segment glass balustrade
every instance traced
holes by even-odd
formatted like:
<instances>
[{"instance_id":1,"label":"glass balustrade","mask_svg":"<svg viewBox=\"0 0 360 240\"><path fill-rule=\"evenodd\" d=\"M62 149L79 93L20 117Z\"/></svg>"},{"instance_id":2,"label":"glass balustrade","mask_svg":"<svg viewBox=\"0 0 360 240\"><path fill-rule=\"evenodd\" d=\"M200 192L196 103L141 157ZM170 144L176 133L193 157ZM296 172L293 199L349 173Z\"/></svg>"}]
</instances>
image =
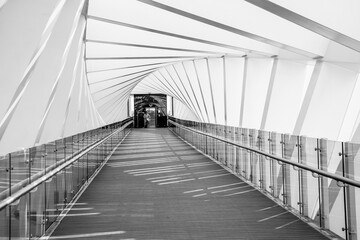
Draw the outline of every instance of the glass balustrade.
<instances>
[{"instance_id":1,"label":"glass balustrade","mask_svg":"<svg viewBox=\"0 0 360 240\"><path fill-rule=\"evenodd\" d=\"M360 239L357 234L360 229L360 209L359 205L360 199L360 144L319 139L309 137L284 134L259 130L225 126L207 123L198 123L169 117L169 126L174 132L204 153L210 156L230 171L297 215L303 220L344 239ZM336 176L344 177L344 181L338 180ZM347 180L355 180L354 184L347 183ZM331 174L331 176L324 175L323 172Z\"/></svg>"},{"instance_id":2,"label":"glass balustrade","mask_svg":"<svg viewBox=\"0 0 360 240\"><path fill-rule=\"evenodd\" d=\"M31 148L8 154L0 157L0 203L3 203L23 188L38 180L67 163L73 162L62 169L45 181L44 181L9 204L4 205L0 212L0 239L36 239L42 236L66 209L69 203L74 200L81 189L91 178L97 170L110 154L111 152L130 130L132 123L131 118L126 120L97 129ZM75 157L80 154L82 157Z\"/></svg>"}]
</instances>

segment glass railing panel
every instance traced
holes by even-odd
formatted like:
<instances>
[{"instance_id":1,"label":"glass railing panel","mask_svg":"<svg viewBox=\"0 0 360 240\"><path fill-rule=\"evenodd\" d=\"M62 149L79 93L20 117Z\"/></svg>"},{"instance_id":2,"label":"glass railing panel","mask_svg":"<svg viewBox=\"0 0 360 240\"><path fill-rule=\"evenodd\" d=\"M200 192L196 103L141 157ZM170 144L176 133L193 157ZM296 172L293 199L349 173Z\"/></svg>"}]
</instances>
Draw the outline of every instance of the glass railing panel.
<instances>
[{"instance_id":1,"label":"glass railing panel","mask_svg":"<svg viewBox=\"0 0 360 240\"><path fill-rule=\"evenodd\" d=\"M276 160L272 159L271 162L272 172L271 170L272 174L271 184L272 194L275 198L279 198L280 200L284 201L284 197L283 199L284 193L283 189L284 183L284 179L283 168L284 164ZM277 156L282 157L283 153L282 134L271 132L271 141L270 150L271 154Z\"/></svg>"},{"instance_id":2,"label":"glass railing panel","mask_svg":"<svg viewBox=\"0 0 360 240\"><path fill-rule=\"evenodd\" d=\"M242 174L241 174L245 179L250 180L251 174L250 155L250 151L243 149L241 149L242 169ZM249 133L248 129L244 128L242 128L241 131L241 145L248 146L250 146L249 137Z\"/></svg>"},{"instance_id":3,"label":"glass railing panel","mask_svg":"<svg viewBox=\"0 0 360 240\"><path fill-rule=\"evenodd\" d=\"M258 155L254 152L249 151L250 161L250 166L249 171L250 169L249 180L256 186L258 186L259 182L258 181L258 172L259 174L258 163L259 158ZM253 148L258 149L257 142L258 132L254 129L249 129L248 135L249 137L249 146Z\"/></svg>"},{"instance_id":4,"label":"glass railing panel","mask_svg":"<svg viewBox=\"0 0 360 240\"><path fill-rule=\"evenodd\" d=\"M320 225L317 207L318 209L319 191L319 182L318 178L314 177L312 173L308 171L302 170L298 173L300 174L301 188L301 197L299 202L300 206L300 210L303 215L311 219L316 222L316 224ZM300 137L300 163L306 165L318 168L318 163L319 159L318 152L318 140L314 138Z\"/></svg>"},{"instance_id":5,"label":"glass railing panel","mask_svg":"<svg viewBox=\"0 0 360 240\"><path fill-rule=\"evenodd\" d=\"M218 159L218 142L215 138L213 141L213 157L216 159ZM214 136L218 137L218 127L215 123L214 125L213 134Z\"/></svg>"},{"instance_id":6,"label":"glass railing panel","mask_svg":"<svg viewBox=\"0 0 360 240\"><path fill-rule=\"evenodd\" d=\"M26 194L19 199L15 202L11 204L10 211L11 238L18 239L27 239L29 236L29 230L28 226L29 216L29 194Z\"/></svg>"},{"instance_id":7,"label":"glass railing panel","mask_svg":"<svg viewBox=\"0 0 360 240\"><path fill-rule=\"evenodd\" d=\"M206 149L207 137L205 135L201 135L200 141L202 145L202 151L206 153ZM206 124L204 123L202 123L201 130L204 132L206 132Z\"/></svg>"},{"instance_id":8,"label":"glass railing panel","mask_svg":"<svg viewBox=\"0 0 360 240\"><path fill-rule=\"evenodd\" d=\"M46 217L45 191L45 187L43 183L34 189L30 192L30 209L29 216L30 234L30 238L35 239L39 238L40 237L45 233L44 224Z\"/></svg>"},{"instance_id":9,"label":"glass railing panel","mask_svg":"<svg viewBox=\"0 0 360 240\"><path fill-rule=\"evenodd\" d=\"M61 164L61 160L65 159L66 155L65 148L64 140L62 139L60 140L55 141L56 149L56 161L57 165Z\"/></svg>"},{"instance_id":10,"label":"glass railing panel","mask_svg":"<svg viewBox=\"0 0 360 240\"><path fill-rule=\"evenodd\" d=\"M77 161L72 164L71 172L72 170L72 192L74 196L78 191L80 188L80 181L81 183L80 176L80 170L79 161Z\"/></svg>"},{"instance_id":11,"label":"glass railing panel","mask_svg":"<svg viewBox=\"0 0 360 240\"><path fill-rule=\"evenodd\" d=\"M65 180L66 172L64 171L60 171L56 176L54 180L56 182L56 186L55 195L57 200L56 202L62 205L59 205L59 208L63 209L65 206L67 202L66 201L66 187Z\"/></svg>"},{"instance_id":12,"label":"glass railing panel","mask_svg":"<svg viewBox=\"0 0 360 240\"><path fill-rule=\"evenodd\" d=\"M65 175L65 184L66 188L65 197L65 201L68 202L73 198L74 194L73 189L72 176L73 174L72 169L72 165L70 165L63 170Z\"/></svg>"},{"instance_id":13,"label":"glass railing panel","mask_svg":"<svg viewBox=\"0 0 360 240\"><path fill-rule=\"evenodd\" d=\"M322 185L321 190L325 199L322 199L322 203L321 207L324 208L322 212L325 216L321 215L322 221L325 221L325 225L326 228L340 236L340 237L345 238L346 231L343 231L347 228L346 224L345 215L346 211L345 206L345 202L344 187L337 184L334 180L323 177L323 182L326 183ZM328 183L328 187L324 186ZM328 224L326 224L326 221L328 221ZM319 223L322 224L324 223Z\"/></svg>"},{"instance_id":14,"label":"glass railing panel","mask_svg":"<svg viewBox=\"0 0 360 240\"><path fill-rule=\"evenodd\" d=\"M65 141L65 152L66 158L68 158L73 155L74 151L73 153L73 141L72 137L67 137L69 138L65 138L64 143Z\"/></svg>"},{"instance_id":15,"label":"glass railing panel","mask_svg":"<svg viewBox=\"0 0 360 240\"><path fill-rule=\"evenodd\" d=\"M52 165L56 164L56 159L57 161L56 154L56 147L55 142L52 142L45 145L45 147L46 151L45 162L46 167L52 166Z\"/></svg>"},{"instance_id":16,"label":"glass railing panel","mask_svg":"<svg viewBox=\"0 0 360 240\"><path fill-rule=\"evenodd\" d=\"M229 166L232 171L236 172L236 150L235 146L231 145L232 144L227 144L229 162ZM228 127L228 137L231 142L235 142L235 127Z\"/></svg>"},{"instance_id":17,"label":"glass railing panel","mask_svg":"<svg viewBox=\"0 0 360 240\"><path fill-rule=\"evenodd\" d=\"M227 160L226 157L226 143L219 141L219 145L221 153L220 156L221 161L223 165L228 166ZM219 125L220 132L220 136L222 139L226 139L227 137L226 126Z\"/></svg>"},{"instance_id":18,"label":"glass railing panel","mask_svg":"<svg viewBox=\"0 0 360 240\"><path fill-rule=\"evenodd\" d=\"M29 150L27 149L23 149L25 150L18 151L11 154L11 177L10 181L12 187L16 185L23 184L23 185L28 182L28 178L31 176L31 171L29 161L30 161L29 156Z\"/></svg>"},{"instance_id":19,"label":"glass railing panel","mask_svg":"<svg viewBox=\"0 0 360 240\"><path fill-rule=\"evenodd\" d=\"M360 228L360 209L357 203L360 203L360 189L352 186L348 186L347 191L347 196L348 202L347 200L348 226L348 230L351 235L359 236ZM356 143L345 143L344 147L345 151L346 163L346 176L351 179L358 181L360 181L360 144Z\"/></svg>"},{"instance_id":20,"label":"glass railing panel","mask_svg":"<svg viewBox=\"0 0 360 240\"><path fill-rule=\"evenodd\" d=\"M43 174L46 167L45 162L46 164L45 160L46 152L45 145L39 145L41 146L34 147L29 149L29 163L31 176L38 176Z\"/></svg>"},{"instance_id":21,"label":"glass railing panel","mask_svg":"<svg viewBox=\"0 0 360 240\"><path fill-rule=\"evenodd\" d=\"M323 181L320 182L321 186L320 185L323 198L321 200L322 204L321 209L324 211L320 211L320 224L324 225L333 232L337 234L342 237L345 237L345 231L342 230L347 228L346 223L345 216L346 212L344 207L345 202L344 187L336 181L331 179L323 178ZM343 151L343 146L341 142L333 141L329 140L321 139L320 144L320 154L319 167L323 170L337 175L344 176L345 165Z\"/></svg>"},{"instance_id":22,"label":"glass railing panel","mask_svg":"<svg viewBox=\"0 0 360 240\"><path fill-rule=\"evenodd\" d=\"M268 171L267 173L267 165L269 161L266 160L265 156L259 155L259 178L258 176L259 185L260 189L266 189L267 181L267 175L270 175ZM268 133L265 131L259 130L258 133L258 144L257 142L258 148L259 150L264 151L265 144L269 142L267 141L268 137L267 138Z\"/></svg>"},{"instance_id":23,"label":"glass railing panel","mask_svg":"<svg viewBox=\"0 0 360 240\"><path fill-rule=\"evenodd\" d=\"M58 199L56 193L56 176L53 177L44 182L45 188L45 194L46 198L45 202L46 206L46 211L45 228L47 229L56 219L56 217L60 212L62 208L62 204L59 204Z\"/></svg>"},{"instance_id":24,"label":"glass railing panel","mask_svg":"<svg viewBox=\"0 0 360 240\"><path fill-rule=\"evenodd\" d=\"M301 208L300 203L301 188L300 187L301 182L300 177L300 168L296 167L286 164L284 167L284 193L285 203L290 206L295 210L299 212ZM299 154L300 156L299 147L299 143L298 136L291 135L285 134L287 135L283 135L283 141L284 151L283 156L284 158L293 162L299 163Z\"/></svg>"},{"instance_id":25,"label":"glass railing panel","mask_svg":"<svg viewBox=\"0 0 360 240\"><path fill-rule=\"evenodd\" d=\"M214 159L215 157L215 140L212 138L208 139L210 140L210 154ZM216 135L216 133L214 124L210 124L210 134L214 136Z\"/></svg>"},{"instance_id":26,"label":"glass railing panel","mask_svg":"<svg viewBox=\"0 0 360 240\"><path fill-rule=\"evenodd\" d=\"M75 153L79 151L80 150L79 143L79 137L78 135L74 135L72 141L73 139L73 152ZM94 140L94 135L91 135L91 142L95 141Z\"/></svg>"},{"instance_id":27,"label":"glass railing panel","mask_svg":"<svg viewBox=\"0 0 360 240\"><path fill-rule=\"evenodd\" d=\"M9 226L10 220L9 214L10 207L5 207L4 209L0 210L0 239L4 239L5 240L9 239L9 234L10 234L9 230L10 224Z\"/></svg>"},{"instance_id":28,"label":"glass railing panel","mask_svg":"<svg viewBox=\"0 0 360 240\"><path fill-rule=\"evenodd\" d=\"M272 178L272 161L270 158L263 156L262 155L263 166L263 170L264 176L262 179L263 188L266 192L271 193L272 193L272 187L271 189L272 184L271 180ZM261 150L265 152L270 154L270 140L271 140L270 136L270 132L266 131L260 131L262 132L261 135L262 139L261 144Z\"/></svg>"},{"instance_id":29,"label":"glass railing panel","mask_svg":"<svg viewBox=\"0 0 360 240\"><path fill-rule=\"evenodd\" d=\"M93 150L88 153L88 178L92 175L97 165L97 161L96 150Z\"/></svg>"},{"instance_id":30,"label":"glass railing panel","mask_svg":"<svg viewBox=\"0 0 360 240\"><path fill-rule=\"evenodd\" d=\"M10 186L10 173L9 154L8 154L4 156L0 156L0 194L1 198L0 199L3 199L8 196L8 193L6 194L4 193L8 192Z\"/></svg>"},{"instance_id":31,"label":"glass railing panel","mask_svg":"<svg viewBox=\"0 0 360 240\"><path fill-rule=\"evenodd\" d=\"M81 177L81 185L82 185L86 182L87 178L87 155L85 155L78 161L80 161ZM110 150L109 153L110 155Z\"/></svg>"},{"instance_id":32,"label":"glass railing panel","mask_svg":"<svg viewBox=\"0 0 360 240\"><path fill-rule=\"evenodd\" d=\"M239 147L235 147L236 156L235 163L235 170L236 174L241 175L242 170L242 164L241 166L242 160L241 156L242 152L241 149ZM235 127L235 137L234 142L238 144L240 144L241 140L241 129L237 127Z\"/></svg>"},{"instance_id":33,"label":"glass railing panel","mask_svg":"<svg viewBox=\"0 0 360 240\"><path fill-rule=\"evenodd\" d=\"M222 154L220 142L219 140L214 140L215 144L214 142L214 154L215 154L214 158L218 160L220 163L221 161L221 154ZM219 125L215 125L215 136L220 137L221 137L221 130Z\"/></svg>"}]
</instances>

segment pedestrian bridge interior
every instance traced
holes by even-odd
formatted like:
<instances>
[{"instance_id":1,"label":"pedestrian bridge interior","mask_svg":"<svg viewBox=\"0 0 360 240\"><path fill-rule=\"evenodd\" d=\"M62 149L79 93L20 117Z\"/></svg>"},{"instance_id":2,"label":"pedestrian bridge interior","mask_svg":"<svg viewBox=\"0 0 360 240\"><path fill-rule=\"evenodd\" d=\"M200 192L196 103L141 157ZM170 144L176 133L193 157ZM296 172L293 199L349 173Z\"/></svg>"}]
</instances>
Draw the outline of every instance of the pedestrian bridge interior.
<instances>
[{"instance_id":1,"label":"pedestrian bridge interior","mask_svg":"<svg viewBox=\"0 0 360 240\"><path fill-rule=\"evenodd\" d=\"M0 0L0 239L315 239L360 239L360 110L360 4L358 0L340 1L230 0L226 1L208 0L189 1L153 0L68 0L38 1Z\"/></svg>"}]
</instances>

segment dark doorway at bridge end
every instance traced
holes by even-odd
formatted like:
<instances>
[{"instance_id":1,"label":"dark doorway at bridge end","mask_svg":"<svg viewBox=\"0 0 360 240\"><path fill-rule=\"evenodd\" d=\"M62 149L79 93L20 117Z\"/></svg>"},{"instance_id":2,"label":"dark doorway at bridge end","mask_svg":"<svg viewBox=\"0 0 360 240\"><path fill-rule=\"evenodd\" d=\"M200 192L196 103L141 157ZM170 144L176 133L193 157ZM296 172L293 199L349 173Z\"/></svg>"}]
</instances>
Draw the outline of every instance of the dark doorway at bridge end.
<instances>
[{"instance_id":1,"label":"dark doorway at bridge end","mask_svg":"<svg viewBox=\"0 0 360 240\"><path fill-rule=\"evenodd\" d=\"M136 128L151 127L167 127L167 96L163 94L135 94L134 97L134 124ZM149 118L148 125L146 122L146 114L149 114L148 120Z\"/></svg>"}]
</instances>

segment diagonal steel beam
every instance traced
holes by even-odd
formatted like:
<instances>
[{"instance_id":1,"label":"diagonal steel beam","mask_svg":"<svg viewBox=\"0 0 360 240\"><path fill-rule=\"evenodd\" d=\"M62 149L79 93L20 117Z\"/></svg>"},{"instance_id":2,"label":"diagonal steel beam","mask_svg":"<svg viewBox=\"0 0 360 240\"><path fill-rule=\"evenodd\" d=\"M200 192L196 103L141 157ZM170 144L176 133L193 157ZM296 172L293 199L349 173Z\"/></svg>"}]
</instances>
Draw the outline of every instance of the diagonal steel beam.
<instances>
[{"instance_id":1,"label":"diagonal steel beam","mask_svg":"<svg viewBox=\"0 0 360 240\"><path fill-rule=\"evenodd\" d=\"M248 32L228 25L206 18L176 8L157 2L150 0L136 0L138 1L169 12L191 19L211 26L233 33L253 40L267 44L296 53L297 54L311 58L316 58L321 56L313 53L282 43Z\"/></svg>"},{"instance_id":2,"label":"diagonal steel beam","mask_svg":"<svg viewBox=\"0 0 360 240\"><path fill-rule=\"evenodd\" d=\"M357 40L339 32L332 29L316 22L310 19L296 13L288 9L274 3L270 1L256 0L244 0L247 2L256 6L273 14L277 16L285 19L300 26L318 34L342 45L358 52L360 52L360 41Z\"/></svg>"},{"instance_id":3,"label":"diagonal steel beam","mask_svg":"<svg viewBox=\"0 0 360 240\"><path fill-rule=\"evenodd\" d=\"M166 47L150 45L135 44L118 42L105 41L97 40L88 40L85 42L97 43L114 45L125 46L133 47L146 48L156 49L173 51L190 52L196 53L213 54L220 55L218 54L223 54L225 53L210 51L208 51L193 49L180 48Z\"/></svg>"},{"instance_id":4,"label":"diagonal steel beam","mask_svg":"<svg viewBox=\"0 0 360 240\"><path fill-rule=\"evenodd\" d=\"M188 81L194 97L197 104L197 106L199 110L201 118L202 121L205 122L204 119L204 117L201 109L197 98L192 85L187 71L185 67L184 62L181 62L182 65L186 75L186 77Z\"/></svg>"},{"instance_id":5,"label":"diagonal steel beam","mask_svg":"<svg viewBox=\"0 0 360 240\"><path fill-rule=\"evenodd\" d=\"M267 53L258 51L251 49L247 49L236 46L221 43L192 37L173 33L168 32L150 28L148 28L136 25L126 23L112 20L95 16L88 15L88 18L93 20L100 21L121 26L135 29L154 33L168 36L187 40L201 43L233 50L239 51L243 53L255 53L264 56L269 57L273 55L272 53Z\"/></svg>"},{"instance_id":6,"label":"diagonal steel beam","mask_svg":"<svg viewBox=\"0 0 360 240\"><path fill-rule=\"evenodd\" d=\"M210 121L209 117L208 112L204 98L203 90L202 89L202 85L200 83L198 72L196 65L194 60L192 61L194 66L194 67L197 79L197 80L199 87L202 98L203 103L207 118L208 122L210 122Z\"/></svg>"},{"instance_id":7,"label":"diagonal steel beam","mask_svg":"<svg viewBox=\"0 0 360 240\"><path fill-rule=\"evenodd\" d=\"M106 79L90 83L88 84L91 85L98 84L100 83L109 81L121 78L130 76L141 73L154 70L158 68L156 67L154 68L152 68L139 71L134 72L127 74L121 75L114 77L113 77Z\"/></svg>"},{"instance_id":8,"label":"diagonal steel beam","mask_svg":"<svg viewBox=\"0 0 360 240\"><path fill-rule=\"evenodd\" d=\"M134 57L87 57L86 60L129 60L146 59L190 59L197 58L200 56L138 56Z\"/></svg>"}]
</instances>

